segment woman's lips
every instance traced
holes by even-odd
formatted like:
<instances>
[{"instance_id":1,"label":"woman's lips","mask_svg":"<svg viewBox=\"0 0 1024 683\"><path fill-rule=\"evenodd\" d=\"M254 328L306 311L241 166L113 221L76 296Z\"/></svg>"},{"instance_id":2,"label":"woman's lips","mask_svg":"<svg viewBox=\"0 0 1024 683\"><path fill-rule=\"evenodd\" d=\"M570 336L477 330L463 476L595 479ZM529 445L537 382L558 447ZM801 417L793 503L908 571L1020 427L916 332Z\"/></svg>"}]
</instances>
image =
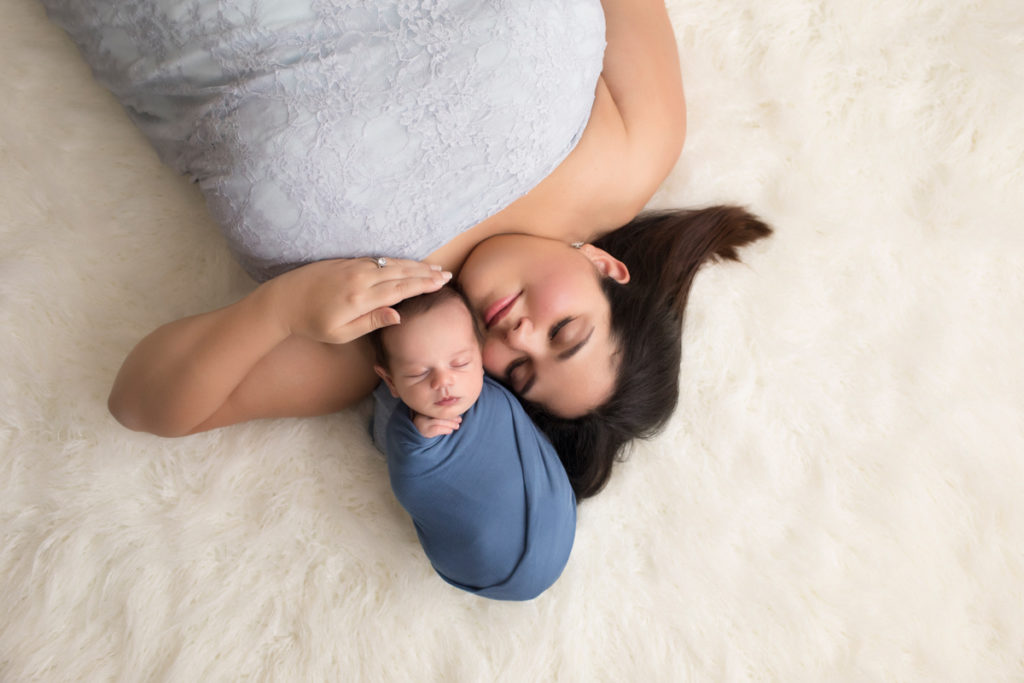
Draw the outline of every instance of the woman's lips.
<instances>
[{"instance_id":1,"label":"woman's lips","mask_svg":"<svg viewBox=\"0 0 1024 683\"><path fill-rule=\"evenodd\" d=\"M510 312L512 306L522 293L521 291L501 299L491 304L486 310L484 314L484 324L487 329L498 322Z\"/></svg>"}]
</instances>

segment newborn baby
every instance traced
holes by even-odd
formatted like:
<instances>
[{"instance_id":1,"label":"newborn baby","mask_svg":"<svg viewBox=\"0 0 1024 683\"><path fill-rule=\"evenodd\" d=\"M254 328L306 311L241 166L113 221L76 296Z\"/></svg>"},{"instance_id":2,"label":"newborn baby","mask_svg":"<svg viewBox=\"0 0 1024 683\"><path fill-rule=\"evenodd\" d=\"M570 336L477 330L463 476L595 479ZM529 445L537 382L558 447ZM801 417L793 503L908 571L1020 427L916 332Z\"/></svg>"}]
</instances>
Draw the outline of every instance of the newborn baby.
<instances>
[{"instance_id":1,"label":"newborn baby","mask_svg":"<svg viewBox=\"0 0 1024 683\"><path fill-rule=\"evenodd\" d=\"M454 586L493 599L528 600L537 596L557 580L568 559L574 539L576 516L575 498L563 467L552 445L530 420L516 398L503 387L483 374L480 331L462 295L450 286L397 304L402 323L376 331L373 340L377 355L376 371L384 381L375 392L377 402L375 418L378 446L386 452L391 485L396 497L412 518L421 544L438 575Z\"/></svg>"}]
</instances>

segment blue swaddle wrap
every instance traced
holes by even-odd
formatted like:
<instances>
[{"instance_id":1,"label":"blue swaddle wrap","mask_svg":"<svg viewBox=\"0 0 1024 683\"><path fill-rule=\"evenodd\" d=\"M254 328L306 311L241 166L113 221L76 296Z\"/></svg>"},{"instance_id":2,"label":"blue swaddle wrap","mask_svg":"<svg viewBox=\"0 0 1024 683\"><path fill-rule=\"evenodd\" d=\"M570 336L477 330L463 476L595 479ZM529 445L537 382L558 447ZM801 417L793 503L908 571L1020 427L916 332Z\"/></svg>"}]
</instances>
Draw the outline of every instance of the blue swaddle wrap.
<instances>
[{"instance_id":1,"label":"blue swaddle wrap","mask_svg":"<svg viewBox=\"0 0 1024 683\"><path fill-rule=\"evenodd\" d=\"M196 178L236 258L256 279L266 279L298 264L326 258L377 255L422 258L531 190L570 153L588 121L604 57L604 17L599 0L74 0L42 0L52 18L74 38L99 81L112 90L167 164Z\"/></svg>"},{"instance_id":2,"label":"blue swaddle wrap","mask_svg":"<svg viewBox=\"0 0 1024 683\"><path fill-rule=\"evenodd\" d=\"M386 453L393 492L414 521L421 545L439 575L454 586L496 600L530 600L555 583L569 558L575 535L576 500L556 451L525 413L515 396L487 377L480 398L463 416L461 427L450 435L424 438L414 426L404 405L391 400L383 383L376 392L378 425L386 419Z\"/></svg>"}]
</instances>

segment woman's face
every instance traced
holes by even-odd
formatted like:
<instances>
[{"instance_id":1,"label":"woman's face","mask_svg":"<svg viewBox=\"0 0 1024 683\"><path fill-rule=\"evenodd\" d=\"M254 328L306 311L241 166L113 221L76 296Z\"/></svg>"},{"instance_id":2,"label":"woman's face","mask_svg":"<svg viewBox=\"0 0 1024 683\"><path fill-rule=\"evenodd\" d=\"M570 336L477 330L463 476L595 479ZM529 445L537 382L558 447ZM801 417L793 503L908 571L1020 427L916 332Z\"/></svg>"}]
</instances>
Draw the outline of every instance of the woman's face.
<instances>
[{"instance_id":1,"label":"woman's face","mask_svg":"<svg viewBox=\"0 0 1024 683\"><path fill-rule=\"evenodd\" d=\"M590 244L577 249L557 240L524 235L498 235L482 242L470 254L460 271L458 280L487 331L482 355L485 368L524 398L542 405L557 416L570 418L582 415L603 403L613 392L617 366L617 346L611 336L610 308L599 283L607 275L624 284L630 278L624 264Z\"/></svg>"}]
</instances>

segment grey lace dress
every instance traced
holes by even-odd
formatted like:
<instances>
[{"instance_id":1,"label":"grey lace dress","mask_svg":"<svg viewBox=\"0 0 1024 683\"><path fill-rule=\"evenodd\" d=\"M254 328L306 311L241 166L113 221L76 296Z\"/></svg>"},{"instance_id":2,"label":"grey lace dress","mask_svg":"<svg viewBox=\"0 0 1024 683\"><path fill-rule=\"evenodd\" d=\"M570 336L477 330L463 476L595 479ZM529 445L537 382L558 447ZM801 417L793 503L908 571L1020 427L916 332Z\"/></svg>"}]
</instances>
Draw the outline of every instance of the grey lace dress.
<instances>
[{"instance_id":1,"label":"grey lace dress","mask_svg":"<svg viewBox=\"0 0 1024 683\"><path fill-rule=\"evenodd\" d=\"M381 255L421 258L529 191L556 167L576 145L589 118L605 47L603 11L597 0L43 0L51 18L72 36L100 82L112 90L167 164L196 179L237 260L257 279L264 280L296 265L326 258Z\"/></svg>"}]
</instances>

